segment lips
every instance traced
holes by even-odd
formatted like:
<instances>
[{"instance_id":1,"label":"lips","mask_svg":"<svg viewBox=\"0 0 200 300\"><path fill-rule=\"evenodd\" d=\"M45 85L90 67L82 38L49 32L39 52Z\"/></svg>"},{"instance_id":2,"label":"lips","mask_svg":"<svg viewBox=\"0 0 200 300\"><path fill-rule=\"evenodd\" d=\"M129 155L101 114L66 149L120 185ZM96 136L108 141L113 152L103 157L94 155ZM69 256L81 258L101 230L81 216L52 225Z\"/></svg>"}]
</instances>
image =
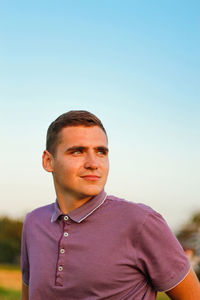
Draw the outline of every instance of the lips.
<instances>
[{"instance_id":1,"label":"lips","mask_svg":"<svg viewBox=\"0 0 200 300\"><path fill-rule=\"evenodd\" d=\"M80 177L86 180L92 181L96 181L100 179L100 176L96 175L85 175Z\"/></svg>"}]
</instances>

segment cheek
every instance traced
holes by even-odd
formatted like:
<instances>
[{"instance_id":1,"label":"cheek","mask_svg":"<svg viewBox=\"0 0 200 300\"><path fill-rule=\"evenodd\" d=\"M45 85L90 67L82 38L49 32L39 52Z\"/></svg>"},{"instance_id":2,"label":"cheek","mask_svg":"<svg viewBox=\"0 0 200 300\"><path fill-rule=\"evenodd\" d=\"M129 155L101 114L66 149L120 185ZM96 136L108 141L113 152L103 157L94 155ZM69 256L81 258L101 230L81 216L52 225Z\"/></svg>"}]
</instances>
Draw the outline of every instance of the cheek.
<instances>
[{"instance_id":1,"label":"cheek","mask_svg":"<svg viewBox=\"0 0 200 300\"><path fill-rule=\"evenodd\" d=\"M104 163L104 168L105 170L109 170L109 160L107 159Z\"/></svg>"},{"instance_id":2,"label":"cheek","mask_svg":"<svg viewBox=\"0 0 200 300\"><path fill-rule=\"evenodd\" d=\"M81 161L79 160L71 160L66 163L68 164L64 164L66 165L62 167L61 165L61 167L65 169L65 173L70 175L71 176L78 174L80 169L81 169L82 165Z\"/></svg>"},{"instance_id":3,"label":"cheek","mask_svg":"<svg viewBox=\"0 0 200 300\"><path fill-rule=\"evenodd\" d=\"M106 176L107 178L109 171L109 162L108 161L106 162L102 165L102 170L105 178Z\"/></svg>"}]
</instances>

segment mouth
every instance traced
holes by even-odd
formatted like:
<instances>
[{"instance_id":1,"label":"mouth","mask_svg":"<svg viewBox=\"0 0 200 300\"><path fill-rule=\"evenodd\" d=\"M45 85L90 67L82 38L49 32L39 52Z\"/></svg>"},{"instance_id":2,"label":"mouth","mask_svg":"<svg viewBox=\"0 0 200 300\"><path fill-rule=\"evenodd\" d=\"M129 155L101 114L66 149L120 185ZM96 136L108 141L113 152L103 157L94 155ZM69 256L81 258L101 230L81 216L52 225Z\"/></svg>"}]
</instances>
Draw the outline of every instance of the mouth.
<instances>
[{"instance_id":1,"label":"mouth","mask_svg":"<svg viewBox=\"0 0 200 300\"><path fill-rule=\"evenodd\" d=\"M94 175L85 175L80 177L82 178L89 181L98 181L100 178L100 176Z\"/></svg>"}]
</instances>

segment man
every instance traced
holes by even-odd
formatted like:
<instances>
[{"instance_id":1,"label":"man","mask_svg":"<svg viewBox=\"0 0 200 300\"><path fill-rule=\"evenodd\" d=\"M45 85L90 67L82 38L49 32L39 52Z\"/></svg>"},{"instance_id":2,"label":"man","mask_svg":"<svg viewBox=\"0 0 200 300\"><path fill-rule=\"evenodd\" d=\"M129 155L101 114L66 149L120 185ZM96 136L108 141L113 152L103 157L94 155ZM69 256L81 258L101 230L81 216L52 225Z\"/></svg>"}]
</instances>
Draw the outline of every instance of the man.
<instances>
[{"instance_id":1,"label":"man","mask_svg":"<svg viewBox=\"0 0 200 300\"><path fill-rule=\"evenodd\" d=\"M23 284L22 291L22 300L55 300L94 300L99 299L122 300L151 300L156 299L156 291L166 291L171 299L200 300L200 289L198 281L181 247L160 215L147 206L126 201L106 194L104 188L107 178L109 166L108 157L108 142L106 132L100 120L92 114L86 111L70 111L57 118L50 126L47 133L46 149L43 154L43 166L45 170L52 173L57 199L55 203L39 208L28 214L25 220L23 230L21 263Z\"/></svg>"}]
</instances>

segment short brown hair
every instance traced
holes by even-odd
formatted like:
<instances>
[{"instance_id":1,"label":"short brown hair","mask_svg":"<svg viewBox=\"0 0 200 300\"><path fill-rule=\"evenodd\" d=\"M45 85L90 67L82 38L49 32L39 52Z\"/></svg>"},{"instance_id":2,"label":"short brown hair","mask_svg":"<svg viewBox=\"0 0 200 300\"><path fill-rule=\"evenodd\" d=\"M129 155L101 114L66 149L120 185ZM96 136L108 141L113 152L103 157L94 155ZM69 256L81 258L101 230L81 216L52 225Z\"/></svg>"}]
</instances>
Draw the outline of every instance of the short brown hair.
<instances>
[{"instance_id":1,"label":"short brown hair","mask_svg":"<svg viewBox=\"0 0 200 300\"><path fill-rule=\"evenodd\" d=\"M97 126L101 128L105 133L107 137L107 135L106 131L101 121L93 114L87 111L83 110L73 110L59 116L56 120L51 123L49 127L47 132L46 143L46 149L54 156L56 152L56 148L59 142L59 134L62 129L66 127L75 126L81 126L90 127Z\"/></svg>"}]
</instances>

